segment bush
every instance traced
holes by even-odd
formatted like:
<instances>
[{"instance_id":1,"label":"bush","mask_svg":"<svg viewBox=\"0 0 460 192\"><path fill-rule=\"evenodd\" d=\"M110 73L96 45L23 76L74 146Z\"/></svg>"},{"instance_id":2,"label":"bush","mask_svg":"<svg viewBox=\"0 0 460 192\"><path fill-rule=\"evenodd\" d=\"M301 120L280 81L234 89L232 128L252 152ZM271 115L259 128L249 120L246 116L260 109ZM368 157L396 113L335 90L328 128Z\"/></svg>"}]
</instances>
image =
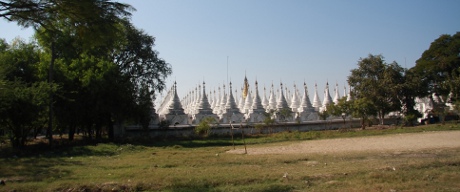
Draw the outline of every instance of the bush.
<instances>
[{"instance_id":1,"label":"bush","mask_svg":"<svg viewBox=\"0 0 460 192\"><path fill-rule=\"evenodd\" d=\"M163 120L159 122L158 125L160 129L165 129L169 128L169 127L171 124L169 120Z\"/></svg>"},{"instance_id":2,"label":"bush","mask_svg":"<svg viewBox=\"0 0 460 192\"><path fill-rule=\"evenodd\" d=\"M200 134L198 135L208 136L211 130L211 124L215 124L218 122L212 117L207 117L203 119L202 119L199 124L195 127L195 133Z\"/></svg>"}]
</instances>

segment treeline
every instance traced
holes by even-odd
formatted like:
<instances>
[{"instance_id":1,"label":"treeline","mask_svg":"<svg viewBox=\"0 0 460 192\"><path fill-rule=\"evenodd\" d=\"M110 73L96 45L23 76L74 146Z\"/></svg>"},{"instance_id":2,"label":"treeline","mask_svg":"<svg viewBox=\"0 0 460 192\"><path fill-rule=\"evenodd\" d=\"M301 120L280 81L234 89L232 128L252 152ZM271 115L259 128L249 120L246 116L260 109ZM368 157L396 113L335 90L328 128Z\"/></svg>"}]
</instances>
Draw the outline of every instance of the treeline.
<instances>
[{"instance_id":1,"label":"treeline","mask_svg":"<svg viewBox=\"0 0 460 192\"><path fill-rule=\"evenodd\" d=\"M327 110L321 113L320 116L325 119L330 115L346 117L350 116L362 119L362 128L365 128L367 119L373 116L378 118L383 125L384 117L391 112L403 117L406 124L412 125L417 118L421 116L420 112L414 109L416 98L429 98L432 105L430 111L425 111L438 117L443 121L445 116L450 113L454 114L458 117L460 105L460 32L455 33L457 34L451 35L445 34L433 41L429 47L416 62L415 66L409 69L403 68L396 62L387 63L382 55L369 55L365 58L361 58L358 62L358 68L351 70L351 74L348 78L348 82L352 89L350 95L353 99L342 98L338 103L327 106ZM454 107L453 111L447 104L449 104Z\"/></svg>"},{"instance_id":2,"label":"treeline","mask_svg":"<svg viewBox=\"0 0 460 192\"><path fill-rule=\"evenodd\" d=\"M77 129L86 132L89 140L101 140L103 130L107 130L109 139L113 139L113 128L115 124L130 122L148 126L155 93L164 89L166 77L171 74L171 66L159 57L154 48L155 38L132 25L130 21L130 14L135 9L126 4L103 0L66 1L62 0L30 0L14 1L0 1L0 16L7 20L15 22L24 27L31 27L35 28L34 41L28 43L18 38L9 43L0 38L0 128L9 139L14 148L24 146L30 135L45 132L51 145L53 141L53 133L68 133L69 140L73 140Z\"/></svg>"}]
</instances>

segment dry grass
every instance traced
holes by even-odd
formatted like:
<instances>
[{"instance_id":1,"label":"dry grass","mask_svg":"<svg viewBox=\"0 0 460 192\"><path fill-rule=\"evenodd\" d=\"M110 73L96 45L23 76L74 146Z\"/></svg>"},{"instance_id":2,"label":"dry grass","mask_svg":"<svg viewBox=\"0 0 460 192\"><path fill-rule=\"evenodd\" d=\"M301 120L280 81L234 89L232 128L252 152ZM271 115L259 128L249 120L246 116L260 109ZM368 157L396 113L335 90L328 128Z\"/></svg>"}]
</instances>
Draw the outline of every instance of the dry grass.
<instances>
[{"instance_id":1,"label":"dry grass","mask_svg":"<svg viewBox=\"0 0 460 192\"><path fill-rule=\"evenodd\" d=\"M10 156L0 159L0 179L6 180L6 186L0 186L0 191L164 191L460 191L460 149L434 149L421 151L361 152L329 154L299 154L279 155L275 154L257 155L243 155L225 153L233 148L228 141L213 140L213 141L196 141L178 142L168 145L164 143L152 145L112 144L100 144L96 146L79 146L52 152L37 153L33 155L16 157ZM253 137L252 143L258 143Z\"/></svg>"}]
</instances>

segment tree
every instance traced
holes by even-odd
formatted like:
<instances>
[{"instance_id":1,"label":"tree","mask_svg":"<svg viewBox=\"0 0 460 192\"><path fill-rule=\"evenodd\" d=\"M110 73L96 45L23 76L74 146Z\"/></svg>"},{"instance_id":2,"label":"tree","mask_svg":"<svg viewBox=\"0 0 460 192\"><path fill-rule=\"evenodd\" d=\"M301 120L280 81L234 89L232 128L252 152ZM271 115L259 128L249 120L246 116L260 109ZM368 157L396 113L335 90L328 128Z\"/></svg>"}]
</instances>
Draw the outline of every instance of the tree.
<instances>
[{"instance_id":1,"label":"tree","mask_svg":"<svg viewBox=\"0 0 460 192\"><path fill-rule=\"evenodd\" d=\"M358 68L351 71L351 75L348 78L348 82L353 88L353 94L355 99L363 99L367 102L370 102L377 109L376 114L380 120L380 124L384 124L384 116L390 112L397 111L401 108L401 102L398 96L402 87L399 83L403 80L403 75L404 69L402 68L395 62L388 64L385 62L383 56L379 55L370 55L366 58L361 58L358 63Z\"/></svg>"},{"instance_id":2,"label":"tree","mask_svg":"<svg viewBox=\"0 0 460 192\"><path fill-rule=\"evenodd\" d=\"M455 34L453 35L444 34L432 42L428 50L424 51L421 57L416 61L416 65L409 71L419 76L418 81L423 82L424 97L434 93L443 97L443 98L447 98L448 94L452 93L452 103L459 99L460 88L458 85L458 80L460 73L460 31Z\"/></svg>"},{"instance_id":3,"label":"tree","mask_svg":"<svg viewBox=\"0 0 460 192\"><path fill-rule=\"evenodd\" d=\"M44 81L40 81L37 74L39 59L39 51L36 45L32 43L26 43L19 39L15 39L10 46L3 41L1 42L0 59L0 79L2 83L0 98L0 126L5 129L12 143L13 147L22 147L25 143L32 130L44 124L43 117L46 110L46 98L48 93L52 91L52 87Z\"/></svg>"},{"instance_id":4,"label":"tree","mask_svg":"<svg viewBox=\"0 0 460 192\"><path fill-rule=\"evenodd\" d=\"M205 118L201 120L195 128L195 133L204 136L208 136L210 134L211 130L214 127L211 125L216 125L218 122L215 118L211 117L205 117Z\"/></svg>"},{"instance_id":5,"label":"tree","mask_svg":"<svg viewBox=\"0 0 460 192\"><path fill-rule=\"evenodd\" d=\"M344 118L343 119L345 125L345 118L350 115L352 114L352 101L347 101L347 97L341 97L336 104L333 104L327 105L326 110L326 112L334 116L340 117Z\"/></svg>"},{"instance_id":6,"label":"tree","mask_svg":"<svg viewBox=\"0 0 460 192\"><path fill-rule=\"evenodd\" d=\"M92 49L96 46L109 43L114 40L114 35L117 29L116 25L121 17L130 17L128 10L134 10L130 5L105 0L83 0L79 1L63 0L10 0L8 1L0 1L0 16L9 21L13 21L24 27L32 27L36 30L39 30L47 36L49 43L47 47L50 51L51 55L48 72L48 81L51 85L54 81L54 68L56 45L55 39L64 34L59 28L64 25L71 26L76 37L80 38L83 47ZM50 92L49 101L49 116L47 134L50 144L52 144L53 114L53 100L54 96Z\"/></svg>"},{"instance_id":7,"label":"tree","mask_svg":"<svg viewBox=\"0 0 460 192\"><path fill-rule=\"evenodd\" d=\"M148 127L155 93L164 89L166 77L171 73L170 65L158 57L158 53L153 50L155 38L134 27L126 20L120 20L115 40L111 43L91 49L86 49L82 45L81 40L74 35L72 27L63 26L60 30L66 32L54 40L59 48L56 52L56 80L62 84L63 90L56 97L55 109L58 113L59 123L69 128L69 139L73 138L74 131L77 126L84 127L87 131L90 140L92 138L92 131L96 132L96 139L100 139L102 127L108 128L109 138L113 139L113 124L115 119L120 121L129 120L133 123L141 123L144 127ZM39 31L36 35L41 45L47 47L47 34ZM51 54L46 48L45 53ZM69 111L69 105L73 109Z\"/></svg>"},{"instance_id":8,"label":"tree","mask_svg":"<svg viewBox=\"0 0 460 192\"><path fill-rule=\"evenodd\" d=\"M369 116L374 116L377 112L377 110L375 106L372 101L371 101L366 98L360 98L358 99L354 99L352 105L352 116L357 118L361 118L361 128L364 129L365 129L366 126L369 118Z\"/></svg>"},{"instance_id":9,"label":"tree","mask_svg":"<svg viewBox=\"0 0 460 192\"><path fill-rule=\"evenodd\" d=\"M404 76L402 82L400 82L401 87L399 95L402 105L401 112L404 116L405 124L412 126L417 118L421 116L421 113L415 109L415 105L416 105L415 101L416 97L423 97L425 89L423 83L419 80L420 76L414 73L410 70L405 70Z\"/></svg>"}]
</instances>

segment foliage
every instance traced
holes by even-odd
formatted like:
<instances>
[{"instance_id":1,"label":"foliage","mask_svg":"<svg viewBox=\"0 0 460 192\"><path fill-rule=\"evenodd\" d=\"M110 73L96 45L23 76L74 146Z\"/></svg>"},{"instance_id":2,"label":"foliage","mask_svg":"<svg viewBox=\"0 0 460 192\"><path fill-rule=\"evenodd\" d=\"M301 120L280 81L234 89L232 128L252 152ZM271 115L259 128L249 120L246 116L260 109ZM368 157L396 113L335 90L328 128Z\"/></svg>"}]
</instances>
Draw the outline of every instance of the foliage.
<instances>
[{"instance_id":1,"label":"foliage","mask_svg":"<svg viewBox=\"0 0 460 192\"><path fill-rule=\"evenodd\" d=\"M329 111L325 110L321 111L318 111L318 116L319 116L321 120L326 120L331 114ZM328 106L326 106L326 110L327 108L327 107L331 105L332 104L328 104Z\"/></svg>"},{"instance_id":2,"label":"foliage","mask_svg":"<svg viewBox=\"0 0 460 192\"><path fill-rule=\"evenodd\" d=\"M57 0L8 0L4 1L0 1L0 17L10 21L17 22L19 26L28 27L32 27L35 29L44 28L52 38L66 33L60 30L63 25L72 26L74 34L85 44L81 45L87 49L99 44L103 44L113 40L113 32L117 30L115 24L122 18L128 17L132 14L128 11L135 10L129 5L108 0L83 0L79 1Z\"/></svg>"},{"instance_id":3,"label":"foliage","mask_svg":"<svg viewBox=\"0 0 460 192\"><path fill-rule=\"evenodd\" d=\"M426 96L433 93L438 94L446 98L449 93L453 93L452 97L453 101L459 99L460 88L459 84L460 68L460 57L459 53L460 47L460 31L453 35L444 34L432 42L428 50L424 51L421 57L416 61L416 65L409 70L418 76L417 80L424 86L421 86L423 95L421 96Z\"/></svg>"},{"instance_id":4,"label":"foliage","mask_svg":"<svg viewBox=\"0 0 460 192\"><path fill-rule=\"evenodd\" d=\"M347 97L343 97L338 100L338 103L332 105L328 105L327 107L327 111L333 115L336 116L341 116L345 115L346 116L351 115L352 111L352 107L353 102L351 101L347 101Z\"/></svg>"},{"instance_id":5,"label":"foliage","mask_svg":"<svg viewBox=\"0 0 460 192\"><path fill-rule=\"evenodd\" d=\"M129 22L130 12L133 8L126 4L104 0L85 0L76 2L63 0L27 0L23 1L0 1L0 17L15 22L24 27L33 27L36 31L36 37L41 51L39 61L33 74L38 79L58 84L60 89L49 96L48 105L49 116L47 132L51 135L53 128L69 133L69 140L73 140L76 129L83 129L90 140L95 136L100 141L104 129L108 131L109 138L113 138L113 125L125 122L132 122L148 128L151 118L151 111L155 94L165 88L165 78L171 74L171 66L158 56L158 52L153 50L155 38L136 28ZM1 49L6 49L2 44Z\"/></svg>"},{"instance_id":6,"label":"foliage","mask_svg":"<svg viewBox=\"0 0 460 192\"><path fill-rule=\"evenodd\" d=\"M211 117L205 117L196 125L195 129L195 133L199 134L200 135L208 136L214 124L215 126L218 122L215 118Z\"/></svg>"},{"instance_id":7,"label":"foliage","mask_svg":"<svg viewBox=\"0 0 460 192\"><path fill-rule=\"evenodd\" d=\"M169 128L169 127L171 124L172 123L168 120L162 120L158 123L158 127L161 129L165 129Z\"/></svg>"},{"instance_id":8,"label":"foliage","mask_svg":"<svg viewBox=\"0 0 460 192\"><path fill-rule=\"evenodd\" d=\"M118 29L117 24L122 20L120 19L131 16L129 10L133 8L126 4L104 0L84 0L80 1L54 0L22 0L20 1L11 0L7 1L0 1L0 17L9 21L13 21L24 27L33 27L40 36L41 40L41 44L50 55L47 73L49 83L54 83L54 67L56 59L67 57L56 54L57 50L64 50L68 48L78 46L81 51L75 55L88 52L86 51L92 49L93 53L100 52L102 56L112 49ZM52 145L54 122L54 94L50 93L49 100L47 137ZM96 136L99 136L101 123L96 121ZM78 45L69 46L68 42L78 42ZM111 119L105 116L97 118ZM62 41L63 38L72 41ZM95 55L87 54L90 57ZM88 128L91 126L87 124Z\"/></svg>"},{"instance_id":9,"label":"foliage","mask_svg":"<svg viewBox=\"0 0 460 192\"><path fill-rule=\"evenodd\" d=\"M0 53L0 80L3 81L0 94L0 124L6 131L14 147L22 147L25 143L32 129L42 126L45 122L43 116L46 112L47 98L49 93L55 89L47 83L39 79L37 73L40 53L35 44L31 43L26 43L20 39L15 39L10 46L3 41L2 49Z\"/></svg>"},{"instance_id":10,"label":"foliage","mask_svg":"<svg viewBox=\"0 0 460 192\"><path fill-rule=\"evenodd\" d=\"M417 116L413 114L409 114L404 116L404 121L405 125L412 126L414 126L414 122L417 120Z\"/></svg>"},{"instance_id":11,"label":"foliage","mask_svg":"<svg viewBox=\"0 0 460 192\"><path fill-rule=\"evenodd\" d=\"M357 118L361 118L361 128L364 129L365 129L366 126L369 119L369 116L376 114L376 107L371 101L366 98L361 98L359 99L355 99L353 100L352 109L352 116Z\"/></svg>"},{"instance_id":12,"label":"foliage","mask_svg":"<svg viewBox=\"0 0 460 192\"><path fill-rule=\"evenodd\" d=\"M280 120L280 121L284 121L285 122L289 121L289 119L291 119L293 115L292 111L289 109L280 109L282 110L278 110L276 113Z\"/></svg>"},{"instance_id":13,"label":"foliage","mask_svg":"<svg viewBox=\"0 0 460 192\"><path fill-rule=\"evenodd\" d=\"M381 125L383 123L384 116L390 112L400 110L401 106L401 101L399 95L403 86L399 83L403 81L404 73L403 75L404 70L395 62L388 64L385 62L383 56L379 55L370 55L368 57L359 59L358 68L351 71L351 74L348 78L348 83L353 87L352 94L355 99L361 99L359 108L372 105L375 106L375 110L369 110L358 112L361 115L365 114L368 115L378 115ZM365 106L363 101L370 104Z\"/></svg>"}]
</instances>

